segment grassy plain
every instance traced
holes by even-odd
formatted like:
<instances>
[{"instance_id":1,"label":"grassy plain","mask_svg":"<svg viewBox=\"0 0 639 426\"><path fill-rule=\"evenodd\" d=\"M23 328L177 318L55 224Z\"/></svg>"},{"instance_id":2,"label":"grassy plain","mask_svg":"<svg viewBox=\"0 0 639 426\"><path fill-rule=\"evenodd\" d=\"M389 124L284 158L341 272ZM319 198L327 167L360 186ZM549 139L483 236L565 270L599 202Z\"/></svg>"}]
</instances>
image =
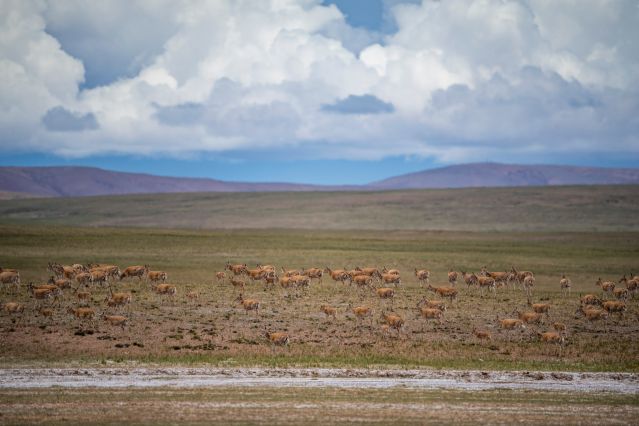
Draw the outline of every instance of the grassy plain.
<instances>
[{"instance_id":1,"label":"grassy plain","mask_svg":"<svg viewBox=\"0 0 639 426\"><path fill-rule=\"evenodd\" d=\"M639 413L639 401L635 395L595 394L583 394L531 391L469 391L394 389L354 389L324 388L319 389L294 387L274 390L269 388L146 389L56 389L0 390L0 422L7 424L114 424L128 423L143 424L211 423L232 424L341 424L347 423L410 424L436 423L441 424L500 424L504 423L567 424L632 424Z\"/></svg>"}]
</instances>

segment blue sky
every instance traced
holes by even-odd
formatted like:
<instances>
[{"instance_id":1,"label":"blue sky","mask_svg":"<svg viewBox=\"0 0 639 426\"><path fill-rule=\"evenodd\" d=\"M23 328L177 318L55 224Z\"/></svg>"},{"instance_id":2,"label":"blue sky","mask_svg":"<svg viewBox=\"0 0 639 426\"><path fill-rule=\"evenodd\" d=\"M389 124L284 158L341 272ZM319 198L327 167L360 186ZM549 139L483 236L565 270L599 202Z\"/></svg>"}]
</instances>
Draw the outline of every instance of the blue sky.
<instances>
[{"instance_id":1,"label":"blue sky","mask_svg":"<svg viewBox=\"0 0 639 426\"><path fill-rule=\"evenodd\" d=\"M518 163L635 167L639 158L639 49L639 6L632 0L563 2L536 0L502 1L309 0L192 2L175 0L114 0L109 2L0 0L0 150L0 165L84 165L124 171L248 181L284 181L335 184L360 184L399 174L458 163L490 161Z\"/></svg>"}]
</instances>

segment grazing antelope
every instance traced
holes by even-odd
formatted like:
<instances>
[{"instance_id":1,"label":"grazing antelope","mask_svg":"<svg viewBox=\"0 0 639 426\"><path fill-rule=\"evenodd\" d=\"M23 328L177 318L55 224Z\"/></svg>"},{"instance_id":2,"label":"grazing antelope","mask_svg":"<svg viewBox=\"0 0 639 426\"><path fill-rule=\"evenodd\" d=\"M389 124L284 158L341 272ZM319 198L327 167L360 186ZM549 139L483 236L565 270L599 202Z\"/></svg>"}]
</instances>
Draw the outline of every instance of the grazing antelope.
<instances>
[{"instance_id":1,"label":"grazing antelope","mask_svg":"<svg viewBox=\"0 0 639 426\"><path fill-rule=\"evenodd\" d=\"M399 334L404 325L405 321L402 317L396 314L386 314L383 310L381 313L381 317L391 328L396 330L399 336Z\"/></svg>"},{"instance_id":2,"label":"grazing antelope","mask_svg":"<svg viewBox=\"0 0 639 426\"><path fill-rule=\"evenodd\" d=\"M82 322L83 321L87 320L93 324L91 325L95 325L94 320L95 313L94 309L86 307L81 307L75 308L69 307L67 311L71 314L78 320Z\"/></svg>"},{"instance_id":3,"label":"grazing antelope","mask_svg":"<svg viewBox=\"0 0 639 426\"><path fill-rule=\"evenodd\" d=\"M107 315L103 313L101 317L104 321L108 323L112 326L119 326L122 328L122 332L128 324L128 318L120 315Z\"/></svg>"},{"instance_id":4,"label":"grazing antelope","mask_svg":"<svg viewBox=\"0 0 639 426\"><path fill-rule=\"evenodd\" d=\"M560 280L560 287L562 292L562 296L566 297L566 293L569 297L570 296L571 288L571 280L563 274L561 279Z\"/></svg>"},{"instance_id":5,"label":"grazing antelope","mask_svg":"<svg viewBox=\"0 0 639 426\"><path fill-rule=\"evenodd\" d=\"M598 297L594 295L590 294L586 294L580 298L580 302L582 306L590 305L591 306L597 305L601 305L602 303L601 299Z\"/></svg>"},{"instance_id":6,"label":"grazing antelope","mask_svg":"<svg viewBox=\"0 0 639 426\"><path fill-rule=\"evenodd\" d=\"M230 282L233 286L235 288L239 288L242 292L245 286L245 281L244 281L233 276L233 277L230 278Z\"/></svg>"},{"instance_id":7,"label":"grazing antelope","mask_svg":"<svg viewBox=\"0 0 639 426\"><path fill-rule=\"evenodd\" d=\"M451 286L455 286L457 282L458 277L458 273L456 271L450 270L449 269L448 276L448 281Z\"/></svg>"},{"instance_id":8,"label":"grazing antelope","mask_svg":"<svg viewBox=\"0 0 639 426\"><path fill-rule=\"evenodd\" d=\"M608 318L609 314L606 310L596 308L588 305L584 305L579 308L575 311L575 315L580 313L584 315L587 320L591 321L604 320Z\"/></svg>"},{"instance_id":9,"label":"grazing antelope","mask_svg":"<svg viewBox=\"0 0 639 426\"><path fill-rule=\"evenodd\" d=\"M382 283L388 285L388 284L392 284L396 286L401 284L401 280L400 276L395 274L385 273L386 274L382 274Z\"/></svg>"},{"instance_id":10,"label":"grazing antelope","mask_svg":"<svg viewBox=\"0 0 639 426\"><path fill-rule=\"evenodd\" d=\"M168 274L164 271L148 271L146 275L147 275L147 279L153 284L160 283L165 283L168 278Z\"/></svg>"},{"instance_id":11,"label":"grazing antelope","mask_svg":"<svg viewBox=\"0 0 639 426\"><path fill-rule=\"evenodd\" d=\"M473 334L477 339L482 340L492 340L492 335L489 331L485 330L481 330L476 328L473 328Z\"/></svg>"},{"instance_id":12,"label":"grazing antelope","mask_svg":"<svg viewBox=\"0 0 639 426\"><path fill-rule=\"evenodd\" d=\"M223 283L226 278L226 273L221 271L216 273L216 278L218 283Z\"/></svg>"},{"instance_id":13,"label":"grazing antelope","mask_svg":"<svg viewBox=\"0 0 639 426\"><path fill-rule=\"evenodd\" d=\"M338 281L345 285L345 281L348 280L349 276L347 272L346 271L342 269L338 270L331 270L330 268L326 267L324 270L324 272L328 273L333 280L337 282Z\"/></svg>"},{"instance_id":14,"label":"grazing antelope","mask_svg":"<svg viewBox=\"0 0 639 426\"><path fill-rule=\"evenodd\" d=\"M20 276L19 272L15 271L2 271L4 272L0 272L0 284L12 284L14 287L16 291L18 291L20 283Z\"/></svg>"},{"instance_id":15,"label":"grazing antelope","mask_svg":"<svg viewBox=\"0 0 639 426\"><path fill-rule=\"evenodd\" d=\"M137 277L140 282L144 276L148 273L149 269L148 265L136 265L134 266L130 266L126 268L121 272L119 277L120 281L126 278L130 278Z\"/></svg>"},{"instance_id":16,"label":"grazing antelope","mask_svg":"<svg viewBox=\"0 0 639 426\"><path fill-rule=\"evenodd\" d=\"M532 308L535 313L539 313L541 314L545 313L547 314L552 306L548 303L540 303L532 304L528 303Z\"/></svg>"},{"instance_id":17,"label":"grazing antelope","mask_svg":"<svg viewBox=\"0 0 639 426\"><path fill-rule=\"evenodd\" d=\"M415 269L415 275L417 278L422 288L424 284L428 285L429 284L430 272L429 270L424 270L426 269L419 270Z\"/></svg>"},{"instance_id":18,"label":"grazing antelope","mask_svg":"<svg viewBox=\"0 0 639 426\"><path fill-rule=\"evenodd\" d=\"M225 270L228 270L232 272L235 276L245 274L248 269L246 264L234 264L234 265L227 262L225 266Z\"/></svg>"},{"instance_id":19,"label":"grazing antelope","mask_svg":"<svg viewBox=\"0 0 639 426\"><path fill-rule=\"evenodd\" d=\"M427 290L433 292L437 294L441 297L450 299L451 302L457 298L458 291L454 288L450 287L433 287L430 284L427 286Z\"/></svg>"},{"instance_id":20,"label":"grazing antelope","mask_svg":"<svg viewBox=\"0 0 639 426\"><path fill-rule=\"evenodd\" d=\"M287 333L281 332L270 332L266 331L265 333L266 337L272 345L283 346L285 346L289 344L289 336Z\"/></svg>"},{"instance_id":21,"label":"grazing antelope","mask_svg":"<svg viewBox=\"0 0 639 426\"><path fill-rule=\"evenodd\" d=\"M329 305L327 305L325 304L320 306L320 309L326 316L327 319L330 315L331 316L335 319L336 319L336 314L337 310Z\"/></svg>"},{"instance_id":22,"label":"grazing antelope","mask_svg":"<svg viewBox=\"0 0 639 426\"><path fill-rule=\"evenodd\" d=\"M430 300L425 297L423 297L417 304L418 308L422 306L424 306L428 308L438 309L442 311L446 311L446 307L443 301L435 300Z\"/></svg>"},{"instance_id":23,"label":"grazing antelope","mask_svg":"<svg viewBox=\"0 0 639 426\"><path fill-rule=\"evenodd\" d=\"M242 293L240 293L238 297L234 300L240 303L243 307L244 308L246 313L248 314L248 311L254 310L256 312L256 316L259 315L260 302L258 300L254 299L244 299Z\"/></svg>"}]
</instances>

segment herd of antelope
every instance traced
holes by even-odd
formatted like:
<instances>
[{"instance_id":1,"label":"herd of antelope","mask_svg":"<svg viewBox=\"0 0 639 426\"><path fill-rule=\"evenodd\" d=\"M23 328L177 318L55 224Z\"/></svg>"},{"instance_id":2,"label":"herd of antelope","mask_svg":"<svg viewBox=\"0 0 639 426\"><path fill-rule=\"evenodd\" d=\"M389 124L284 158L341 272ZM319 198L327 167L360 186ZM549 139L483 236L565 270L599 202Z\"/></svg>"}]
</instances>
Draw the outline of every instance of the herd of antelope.
<instances>
[{"instance_id":1,"label":"herd of antelope","mask_svg":"<svg viewBox=\"0 0 639 426\"><path fill-rule=\"evenodd\" d=\"M149 282L153 292L163 299L174 299L178 292L177 285L167 284L168 275L165 271L152 270L146 265L130 266L122 270L117 265L99 264L83 264L63 265L49 262L47 270L52 274L46 283L39 284L29 283L26 288L34 301L32 311L49 320L53 318L57 308L62 308L64 293L68 291L75 298L62 310L81 322L88 322L96 327L95 318L101 318L110 325L120 327L125 331L130 318L114 311L126 308L131 312L132 293L114 291L117 283L126 279ZM394 300L403 282L399 270L373 267L347 269L315 268L278 270L272 265L258 265L251 269L245 264L232 264L228 262L223 270L214 275L220 285L230 284L239 293L235 301L238 307L259 317L262 304L258 298L244 298L244 291L262 282L264 291L273 290L278 284L286 293L286 298L291 298L290 292L295 292L295 297L302 297L313 283L320 286L326 277L334 283L357 288L361 302L369 294L380 302L381 331L386 334L396 333L399 338L406 323L405 319L394 311ZM528 325L540 326L545 323L551 309L551 303L531 303L536 276L530 271L520 271L513 267L508 271L491 272L484 267L479 273L458 272L451 270L447 273L448 286L435 286L430 285L431 273L426 269L414 269L414 275L421 288L436 295L436 300L424 295L415 307L418 319L443 323L447 309L459 296L458 281L463 280L469 291L476 291L483 298L486 292L494 296L498 289L522 290L525 294L530 311L520 312L515 308L509 318L496 318L495 325L510 337L511 332L525 329ZM633 299L639 285L639 277L630 273L630 277L623 276L618 282L598 280L596 284L601 288L601 296L590 294L582 296L575 315L582 315L589 321L605 320L612 314L623 315L627 308L628 299ZM563 346L568 328L564 323L554 322L551 330L536 333L541 341ZM19 270L0 268L0 284L18 293L21 284ZM366 302L354 307L351 302L347 308L359 322L369 318L372 327L374 309ZM12 301L3 303L3 310L9 315L22 317L25 313L25 304ZM268 341L275 345L287 345L290 339L286 332L270 332L265 330ZM101 316L92 305L92 289L97 294L102 289L106 289ZM563 297L570 296L572 284L567 276L563 275L558 283ZM492 340L492 333L485 328L474 327L472 333L478 340ZM337 319L338 308L323 303L318 309L328 318ZM197 292L189 291L184 293L187 299L193 300L199 297Z\"/></svg>"}]
</instances>

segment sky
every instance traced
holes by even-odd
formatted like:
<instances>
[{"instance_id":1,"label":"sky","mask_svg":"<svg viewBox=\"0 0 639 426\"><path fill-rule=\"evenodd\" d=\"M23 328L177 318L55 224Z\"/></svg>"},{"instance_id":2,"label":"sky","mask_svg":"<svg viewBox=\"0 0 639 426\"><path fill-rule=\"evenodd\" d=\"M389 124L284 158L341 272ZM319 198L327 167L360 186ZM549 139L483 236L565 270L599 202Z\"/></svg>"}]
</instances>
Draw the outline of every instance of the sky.
<instances>
[{"instance_id":1,"label":"sky","mask_svg":"<svg viewBox=\"0 0 639 426\"><path fill-rule=\"evenodd\" d=\"M414 171L454 164L491 161L528 164L563 164L614 167L636 167L639 159L639 7L637 0L422 0L111 0L103 3L80 0L0 0L0 166L83 165L172 176L198 176L240 181L281 181L334 184L360 184Z\"/></svg>"}]
</instances>

